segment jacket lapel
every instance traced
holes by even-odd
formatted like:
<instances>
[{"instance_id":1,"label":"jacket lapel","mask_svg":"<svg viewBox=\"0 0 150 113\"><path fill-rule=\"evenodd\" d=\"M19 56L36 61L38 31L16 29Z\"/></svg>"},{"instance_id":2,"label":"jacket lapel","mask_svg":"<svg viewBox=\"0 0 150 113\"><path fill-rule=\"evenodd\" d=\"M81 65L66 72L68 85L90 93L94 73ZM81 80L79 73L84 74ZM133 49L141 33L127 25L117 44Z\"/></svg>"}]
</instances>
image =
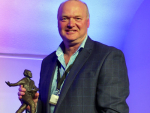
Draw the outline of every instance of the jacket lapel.
<instances>
[{"instance_id":1,"label":"jacket lapel","mask_svg":"<svg viewBox=\"0 0 150 113\"><path fill-rule=\"evenodd\" d=\"M44 68L48 68L44 70L49 70L44 74L46 74L45 78L46 77L45 79L47 79L45 82L47 81L48 82L44 84L48 84L46 85L50 87L44 87L48 89L44 90L47 92L43 92L45 95L46 99L44 99L48 102L46 102L47 104L45 105L47 105L46 109L46 113L49 113L49 104L51 89L53 79L56 66L57 62L56 64L57 61L57 57L55 53L52 57L53 58L48 58L52 60L46 60L50 62L46 62L49 64Z\"/></svg>"},{"instance_id":2,"label":"jacket lapel","mask_svg":"<svg viewBox=\"0 0 150 113\"><path fill-rule=\"evenodd\" d=\"M87 41L86 41L84 49L83 49L77 57L69 73L69 74L66 79L62 88L60 96L55 109L55 113L57 113L57 109L59 109L59 107L63 100L66 95L66 94L74 80L76 76L80 70L91 54L93 48L94 42L88 37Z\"/></svg>"}]
</instances>

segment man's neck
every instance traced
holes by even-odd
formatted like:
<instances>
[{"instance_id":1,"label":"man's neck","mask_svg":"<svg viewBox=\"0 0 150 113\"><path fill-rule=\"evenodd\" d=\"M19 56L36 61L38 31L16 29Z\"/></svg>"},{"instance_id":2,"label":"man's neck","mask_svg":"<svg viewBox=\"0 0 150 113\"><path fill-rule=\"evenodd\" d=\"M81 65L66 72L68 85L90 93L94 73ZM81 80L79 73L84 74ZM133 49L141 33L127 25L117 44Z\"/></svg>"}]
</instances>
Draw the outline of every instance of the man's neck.
<instances>
[{"instance_id":1,"label":"man's neck","mask_svg":"<svg viewBox=\"0 0 150 113\"><path fill-rule=\"evenodd\" d=\"M67 65L69 61L71 56L76 52L86 37L86 36L81 40L83 41L74 42L76 41L72 42L64 42L64 57L66 65Z\"/></svg>"},{"instance_id":2,"label":"man's neck","mask_svg":"<svg viewBox=\"0 0 150 113\"><path fill-rule=\"evenodd\" d=\"M27 81L31 81L32 80L28 77L25 77L29 80Z\"/></svg>"},{"instance_id":3,"label":"man's neck","mask_svg":"<svg viewBox=\"0 0 150 113\"><path fill-rule=\"evenodd\" d=\"M70 57L76 52L86 37L86 36L85 34L84 38L81 38L77 40L71 42L67 41L64 41L65 48L64 49L64 54L65 54Z\"/></svg>"},{"instance_id":4,"label":"man's neck","mask_svg":"<svg viewBox=\"0 0 150 113\"><path fill-rule=\"evenodd\" d=\"M74 46L66 47L65 45L64 57L66 65L67 65L72 55L76 52L80 45L76 45Z\"/></svg>"},{"instance_id":5,"label":"man's neck","mask_svg":"<svg viewBox=\"0 0 150 113\"><path fill-rule=\"evenodd\" d=\"M76 52L81 44L77 44L73 46L65 46L65 49L64 54L70 57Z\"/></svg>"}]
</instances>

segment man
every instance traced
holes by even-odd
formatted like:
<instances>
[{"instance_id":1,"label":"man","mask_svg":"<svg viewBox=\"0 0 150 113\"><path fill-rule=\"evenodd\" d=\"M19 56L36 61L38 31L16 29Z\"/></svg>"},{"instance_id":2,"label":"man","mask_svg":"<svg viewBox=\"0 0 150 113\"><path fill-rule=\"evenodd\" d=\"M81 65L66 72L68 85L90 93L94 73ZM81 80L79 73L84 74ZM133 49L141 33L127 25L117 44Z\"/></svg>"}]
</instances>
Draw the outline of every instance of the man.
<instances>
[{"instance_id":1,"label":"man","mask_svg":"<svg viewBox=\"0 0 150 113\"><path fill-rule=\"evenodd\" d=\"M60 5L58 12L58 25L59 33L63 40L58 49L47 57L43 59L41 69L39 87L39 94L37 110L38 113L100 113L128 113L129 111L128 107L125 101L129 93L129 85L126 67L124 56L122 52L114 47L110 47L95 41L91 40L87 33L90 22L89 19L89 13L86 4L78 0L68 0ZM20 87L19 98L23 95L24 88ZM38 98L38 93L34 96ZM37 101L37 98L36 99L33 101Z\"/></svg>"}]
</instances>

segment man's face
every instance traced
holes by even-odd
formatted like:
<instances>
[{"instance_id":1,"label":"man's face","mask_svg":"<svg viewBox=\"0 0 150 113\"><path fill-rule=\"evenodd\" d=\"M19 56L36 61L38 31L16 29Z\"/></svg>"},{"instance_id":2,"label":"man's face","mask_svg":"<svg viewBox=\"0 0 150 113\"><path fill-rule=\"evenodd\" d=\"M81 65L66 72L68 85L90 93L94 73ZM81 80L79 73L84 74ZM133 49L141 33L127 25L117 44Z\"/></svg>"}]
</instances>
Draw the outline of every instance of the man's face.
<instances>
[{"instance_id":1,"label":"man's face","mask_svg":"<svg viewBox=\"0 0 150 113\"><path fill-rule=\"evenodd\" d=\"M29 70L28 72L28 77L31 78L32 78L32 74Z\"/></svg>"},{"instance_id":2,"label":"man's face","mask_svg":"<svg viewBox=\"0 0 150 113\"><path fill-rule=\"evenodd\" d=\"M60 7L58 18L58 24L59 32L64 42L64 43L69 42L69 44L81 44L84 39L85 38L87 34L87 30L89 26L89 19L87 17L86 7L82 2L72 1L67 1L69 2L65 2L61 8Z\"/></svg>"}]
</instances>

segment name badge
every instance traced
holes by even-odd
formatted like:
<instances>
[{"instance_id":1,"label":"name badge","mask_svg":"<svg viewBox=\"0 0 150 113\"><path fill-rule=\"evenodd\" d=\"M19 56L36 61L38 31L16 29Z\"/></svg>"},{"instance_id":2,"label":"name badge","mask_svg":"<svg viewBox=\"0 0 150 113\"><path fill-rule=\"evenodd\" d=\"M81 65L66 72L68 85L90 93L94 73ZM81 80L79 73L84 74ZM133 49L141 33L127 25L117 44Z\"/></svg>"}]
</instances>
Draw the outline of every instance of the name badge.
<instances>
[{"instance_id":1,"label":"name badge","mask_svg":"<svg viewBox=\"0 0 150 113\"><path fill-rule=\"evenodd\" d=\"M50 99L49 103L53 105L56 105L59 98L59 96L57 95L52 94Z\"/></svg>"}]
</instances>

